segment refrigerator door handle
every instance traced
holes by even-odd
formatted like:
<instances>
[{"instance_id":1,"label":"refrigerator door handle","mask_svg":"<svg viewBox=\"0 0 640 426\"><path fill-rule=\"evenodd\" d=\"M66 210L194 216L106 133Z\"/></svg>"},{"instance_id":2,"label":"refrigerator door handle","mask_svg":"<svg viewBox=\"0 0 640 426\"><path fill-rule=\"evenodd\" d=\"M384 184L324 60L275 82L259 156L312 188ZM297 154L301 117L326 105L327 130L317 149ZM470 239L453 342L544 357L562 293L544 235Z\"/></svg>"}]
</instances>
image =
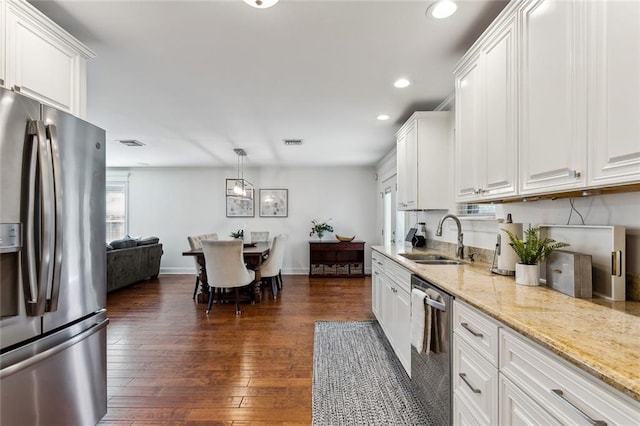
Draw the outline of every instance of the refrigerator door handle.
<instances>
[{"instance_id":1,"label":"refrigerator door handle","mask_svg":"<svg viewBox=\"0 0 640 426\"><path fill-rule=\"evenodd\" d=\"M27 314L31 316L40 316L45 313L47 291L53 275L53 264L52 260L54 245L53 235L51 231L55 228L55 216L51 209L54 195L51 150L46 138L46 130L42 121L35 120L28 123L28 136L35 136L30 152L31 156L28 160L28 182L26 198L27 204L24 213L24 221L26 232L25 245L26 251L23 257L24 286Z\"/></svg>"},{"instance_id":2,"label":"refrigerator door handle","mask_svg":"<svg viewBox=\"0 0 640 426\"><path fill-rule=\"evenodd\" d=\"M55 224L54 235L53 274L51 286L51 295L46 307L46 311L53 312L57 310L60 287L60 280L62 261L63 230L62 219L63 194L61 178L62 171L60 157L57 129L55 125L47 125L46 127L52 158L52 172L54 192L53 196L54 210L54 220Z\"/></svg>"}]
</instances>

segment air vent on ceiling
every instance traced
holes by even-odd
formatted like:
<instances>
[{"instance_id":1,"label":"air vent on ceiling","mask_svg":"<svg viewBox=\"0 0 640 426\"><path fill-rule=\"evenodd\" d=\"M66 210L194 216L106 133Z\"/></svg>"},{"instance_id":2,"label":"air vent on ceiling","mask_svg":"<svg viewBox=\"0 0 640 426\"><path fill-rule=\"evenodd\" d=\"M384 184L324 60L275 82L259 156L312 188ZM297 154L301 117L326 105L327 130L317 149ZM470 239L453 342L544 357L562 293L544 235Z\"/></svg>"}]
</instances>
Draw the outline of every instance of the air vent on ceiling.
<instances>
[{"instance_id":1,"label":"air vent on ceiling","mask_svg":"<svg viewBox=\"0 0 640 426\"><path fill-rule=\"evenodd\" d=\"M283 139L284 144L287 145L302 145L303 141L302 139Z\"/></svg>"},{"instance_id":2,"label":"air vent on ceiling","mask_svg":"<svg viewBox=\"0 0 640 426\"><path fill-rule=\"evenodd\" d=\"M131 147L136 147L145 146L145 144L137 140L117 140L122 144Z\"/></svg>"}]
</instances>

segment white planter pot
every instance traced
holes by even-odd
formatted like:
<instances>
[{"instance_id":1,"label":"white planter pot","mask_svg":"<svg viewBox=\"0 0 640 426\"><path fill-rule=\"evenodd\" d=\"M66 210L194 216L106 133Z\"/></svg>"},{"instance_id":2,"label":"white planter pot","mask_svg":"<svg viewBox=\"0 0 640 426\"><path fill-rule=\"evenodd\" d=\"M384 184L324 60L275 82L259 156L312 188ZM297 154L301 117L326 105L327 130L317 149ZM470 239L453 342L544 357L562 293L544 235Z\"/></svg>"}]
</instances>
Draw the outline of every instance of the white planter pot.
<instances>
[{"instance_id":1,"label":"white planter pot","mask_svg":"<svg viewBox=\"0 0 640 426\"><path fill-rule=\"evenodd\" d=\"M517 263L515 266L515 279L517 284L529 286L539 286L540 270L538 264L534 265L528 265Z\"/></svg>"}]
</instances>

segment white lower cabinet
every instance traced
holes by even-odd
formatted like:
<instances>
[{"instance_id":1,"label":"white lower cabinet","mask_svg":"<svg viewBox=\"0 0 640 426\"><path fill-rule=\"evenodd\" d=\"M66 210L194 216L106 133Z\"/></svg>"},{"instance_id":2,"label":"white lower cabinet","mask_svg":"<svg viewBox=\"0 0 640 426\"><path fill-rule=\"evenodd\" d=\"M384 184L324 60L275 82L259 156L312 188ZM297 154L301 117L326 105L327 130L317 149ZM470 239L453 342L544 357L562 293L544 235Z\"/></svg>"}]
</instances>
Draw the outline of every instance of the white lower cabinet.
<instances>
[{"instance_id":1,"label":"white lower cabinet","mask_svg":"<svg viewBox=\"0 0 640 426\"><path fill-rule=\"evenodd\" d=\"M454 333L453 344L453 367L452 387L454 393L461 403L465 405L469 411L473 413L477 423L483 425L493 425L498 423L498 406L497 402L498 390L498 369L463 340Z\"/></svg>"},{"instance_id":2,"label":"white lower cabinet","mask_svg":"<svg viewBox=\"0 0 640 426\"><path fill-rule=\"evenodd\" d=\"M410 360L411 356L410 347L410 329L411 313L410 304L411 272L400 266L393 261L375 252L372 256L372 309L395 353L408 375L410 375Z\"/></svg>"},{"instance_id":3,"label":"white lower cabinet","mask_svg":"<svg viewBox=\"0 0 640 426\"><path fill-rule=\"evenodd\" d=\"M603 425L640 425L640 403L629 398L600 381L573 366L515 332L505 328L500 328L499 366L500 372L561 424L582 425L594 424Z\"/></svg>"},{"instance_id":4,"label":"white lower cabinet","mask_svg":"<svg viewBox=\"0 0 640 426\"><path fill-rule=\"evenodd\" d=\"M498 423L498 385L497 350L498 323L466 304L457 300L454 303L452 323L453 333L452 387L454 396L454 412L452 417L454 425L467 425L466 419L470 413L473 419L471 424L484 425L494 425ZM466 411L460 414L458 410Z\"/></svg>"},{"instance_id":5,"label":"white lower cabinet","mask_svg":"<svg viewBox=\"0 0 640 426\"><path fill-rule=\"evenodd\" d=\"M384 289L384 265L383 260L376 258L375 253L372 257L372 310L377 319L380 317L382 310L382 304Z\"/></svg>"},{"instance_id":6,"label":"white lower cabinet","mask_svg":"<svg viewBox=\"0 0 640 426\"><path fill-rule=\"evenodd\" d=\"M525 425L561 425L561 423L554 418L530 397L515 385L501 373L499 375L499 390L500 426Z\"/></svg>"},{"instance_id":7,"label":"white lower cabinet","mask_svg":"<svg viewBox=\"0 0 640 426\"><path fill-rule=\"evenodd\" d=\"M454 400L452 420L455 425L557 425L640 425L640 403L626 396L525 337L463 302L454 300L452 385L454 394Z\"/></svg>"}]
</instances>

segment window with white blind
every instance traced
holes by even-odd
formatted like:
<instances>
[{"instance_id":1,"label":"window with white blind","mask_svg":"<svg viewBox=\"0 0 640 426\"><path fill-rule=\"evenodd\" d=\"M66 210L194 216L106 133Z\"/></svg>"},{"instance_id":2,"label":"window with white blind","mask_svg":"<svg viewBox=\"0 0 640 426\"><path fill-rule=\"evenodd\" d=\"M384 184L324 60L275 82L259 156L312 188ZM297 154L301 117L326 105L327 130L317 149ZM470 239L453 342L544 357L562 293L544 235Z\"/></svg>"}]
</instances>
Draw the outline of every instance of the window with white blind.
<instances>
[{"instance_id":1,"label":"window with white blind","mask_svg":"<svg viewBox=\"0 0 640 426\"><path fill-rule=\"evenodd\" d=\"M128 234L128 216L127 212L128 188L128 181L123 179L111 179L107 178L106 187L106 243L117 239L121 239Z\"/></svg>"},{"instance_id":2,"label":"window with white blind","mask_svg":"<svg viewBox=\"0 0 640 426\"><path fill-rule=\"evenodd\" d=\"M457 205L456 214L459 216L472 217L495 218L495 204L474 204L458 203Z\"/></svg>"}]
</instances>

